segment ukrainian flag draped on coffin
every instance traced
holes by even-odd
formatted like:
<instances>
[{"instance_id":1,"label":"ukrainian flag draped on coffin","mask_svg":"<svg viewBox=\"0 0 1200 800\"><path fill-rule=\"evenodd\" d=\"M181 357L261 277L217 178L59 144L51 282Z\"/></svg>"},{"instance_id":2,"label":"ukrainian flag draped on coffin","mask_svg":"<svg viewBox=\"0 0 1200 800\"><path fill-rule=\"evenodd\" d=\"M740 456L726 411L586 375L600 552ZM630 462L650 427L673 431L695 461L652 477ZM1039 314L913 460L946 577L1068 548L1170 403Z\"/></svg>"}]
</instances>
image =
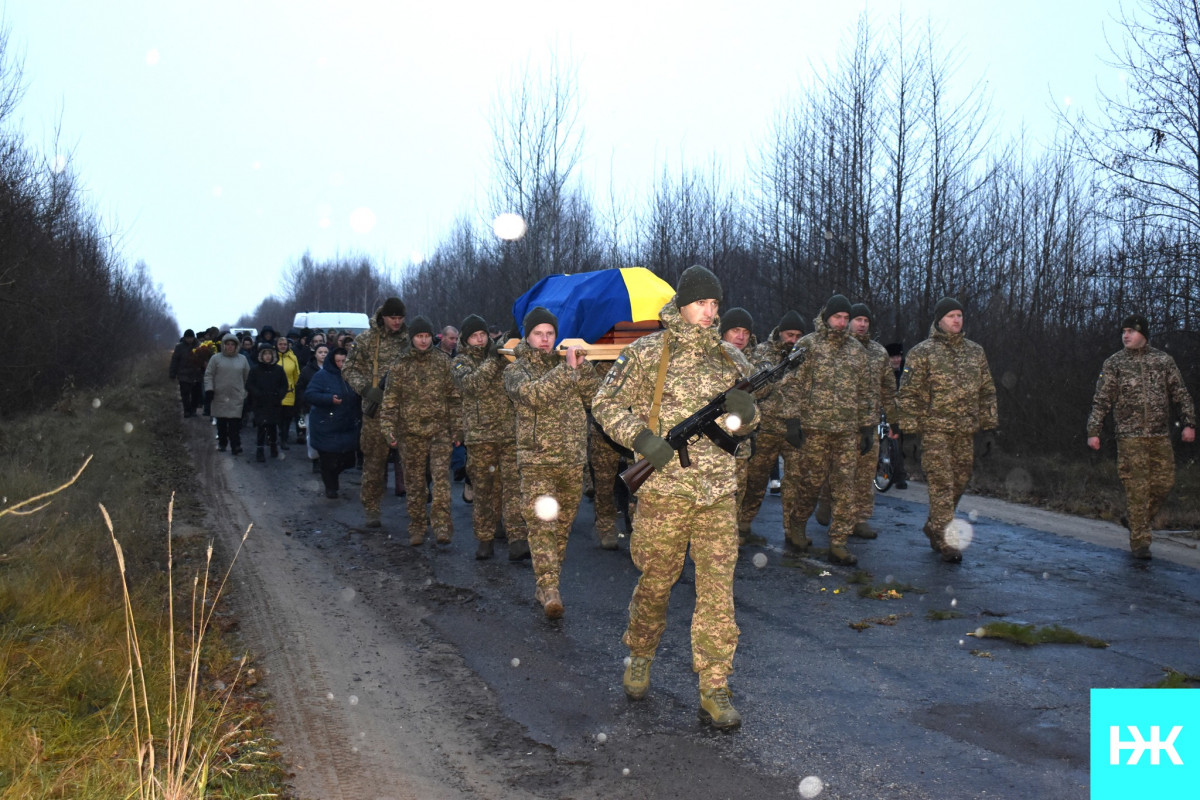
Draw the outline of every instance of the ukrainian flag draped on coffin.
<instances>
[{"instance_id":1,"label":"ukrainian flag draped on coffin","mask_svg":"<svg viewBox=\"0 0 1200 800\"><path fill-rule=\"evenodd\" d=\"M675 294L673 287L644 267L609 269L570 275L561 274L545 277L513 303L513 315L519 326L528 311L537 306L545 307L559 318L558 339L579 338L593 343L619 322L657 320L659 311Z\"/></svg>"}]
</instances>

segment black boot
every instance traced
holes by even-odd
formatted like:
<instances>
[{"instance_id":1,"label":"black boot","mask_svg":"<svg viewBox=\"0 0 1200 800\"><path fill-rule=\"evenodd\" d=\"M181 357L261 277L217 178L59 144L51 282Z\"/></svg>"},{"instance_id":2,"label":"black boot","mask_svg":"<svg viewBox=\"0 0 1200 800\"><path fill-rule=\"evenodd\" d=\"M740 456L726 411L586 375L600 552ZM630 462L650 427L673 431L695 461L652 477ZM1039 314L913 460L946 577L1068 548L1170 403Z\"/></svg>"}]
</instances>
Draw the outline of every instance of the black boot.
<instances>
[{"instance_id":1,"label":"black boot","mask_svg":"<svg viewBox=\"0 0 1200 800\"><path fill-rule=\"evenodd\" d=\"M256 462L265 462L265 458L264 451L263 447L260 446L256 448Z\"/></svg>"},{"instance_id":2,"label":"black boot","mask_svg":"<svg viewBox=\"0 0 1200 800\"><path fill-rule=\"evenodd\" d=\"M270 453L272 458L278 458L279 452L278 447L276 443L270 443Z\"/></svg>"}]
</instances>

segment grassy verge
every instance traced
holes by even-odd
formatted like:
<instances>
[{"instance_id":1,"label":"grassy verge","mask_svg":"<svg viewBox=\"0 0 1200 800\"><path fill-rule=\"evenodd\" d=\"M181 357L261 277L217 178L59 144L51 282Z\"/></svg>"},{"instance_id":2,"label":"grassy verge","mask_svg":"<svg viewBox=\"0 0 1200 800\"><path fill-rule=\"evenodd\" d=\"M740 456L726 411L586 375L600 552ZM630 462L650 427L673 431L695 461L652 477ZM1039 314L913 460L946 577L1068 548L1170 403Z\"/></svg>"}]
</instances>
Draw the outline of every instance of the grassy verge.
<instances>
[{"instance_id":1,"label":"grassy verge","mask_svg":"<svg viewBox=\"0 0 1200 800\"><path fill-rule=\"evenodd\" d=\"M94 458L72 486L48 499L49 504L32 515L0 515L0 798L94 798L98 800L159 797L158 776L145 771L151 752L161 770L171 738L186 735L186 751L212 754L199 782L179 797L247 798L284 796L283 774L265 731L261 700L253 692L253 666L215 620L201 640L193 636L193 577L205 573L209 536L197 527L202 519L181 434L176 388L164 379L165 365L154 361L133 371L114 368L114 386L101 391L75 394L45 413L0 425L0 511L67 482L91 454ZM132 686L125 613L136 628L144 678ZM175 524L189 530L172 541L176 596L172 598L168 554L168 505L176 489ZM98 505L102 503L110 516L114 535L120 540L129 595L126 604L113 541ZM139 729L133 723L131 690L144 705ZM179 692L190 671L194 674L195 695ZM228 558L218 552L212 570L219 577ZM155 737L151 746L145 737L147 722ZM214 606L201 600L199 607L208 615ZM168 611L175 607L174 636Z\"/></svg>"}]
</instances>

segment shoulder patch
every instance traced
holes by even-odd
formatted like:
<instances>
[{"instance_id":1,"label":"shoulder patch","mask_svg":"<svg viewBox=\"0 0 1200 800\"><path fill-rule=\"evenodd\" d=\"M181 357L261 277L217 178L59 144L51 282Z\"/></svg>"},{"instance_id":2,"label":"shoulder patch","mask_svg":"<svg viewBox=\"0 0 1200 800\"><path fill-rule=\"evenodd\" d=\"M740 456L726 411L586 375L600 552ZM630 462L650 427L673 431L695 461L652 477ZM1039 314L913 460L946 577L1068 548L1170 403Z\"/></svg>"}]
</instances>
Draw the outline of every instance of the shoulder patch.
<instances>
[{"instance_id":1,"label":"shoulder patch","mask_svg":"<svg viewBox=\"0 0 1200 800\"><path fill-rule=\"evenodd\" d=\"M627 357L625 353L621 353L608 371L603 382L607 385L613 383L621 374L627 362Z\"/></svg>"}]
</instances>

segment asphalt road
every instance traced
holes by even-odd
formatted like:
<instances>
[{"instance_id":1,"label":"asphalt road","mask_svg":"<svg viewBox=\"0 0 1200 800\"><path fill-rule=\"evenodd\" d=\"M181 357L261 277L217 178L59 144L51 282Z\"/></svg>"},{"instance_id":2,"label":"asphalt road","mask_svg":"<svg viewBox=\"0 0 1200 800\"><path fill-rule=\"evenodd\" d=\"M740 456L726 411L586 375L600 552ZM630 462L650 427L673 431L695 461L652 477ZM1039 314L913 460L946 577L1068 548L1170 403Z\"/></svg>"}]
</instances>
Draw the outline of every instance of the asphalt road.
<instances>
[{"instance_id":1,"label":"asphalt road","mask_svg":"<svg viewBox=\"0 0 1200 800\"><path fill-rule=\"evenodd\" d=\"M475 561L469 507L454 484L454 542L409 547L402 498L385 497L383 533L362 529L355 473L347 473L340 501L323 499L305 460L294 457L265 467L248 462L225 467L241 487L265 481L284 499L285 558L318 559L343 586L330 588L332 607L348 590L385 617L420 606L421 649L442 648L461 666L442 690L447 718L467 719L463 737L504 730L484 749L501 764L541 751L542 759L523 781L519 765L505 779L516 797L1086 798L1088 794L1088 701L1091 687L1149 687L1171 670L1200 676L1200 587L1195 568L1160 557L1149 563L1134 562L1110 526L1065 517L1057 534L1055 516L1033 516L1031 527L1012 523L1029 515L1018 507L965 498L959 510L974 534L961 565L944 565L925 543L920 488L877 496L877 540L849 542L860 563L854 568L830 566L817 555L796 559L783 554L779 497L768 496L755 526L769 544L742 550L734 587L741 637L730 683L745 724L733 734L711 732L696 721L697 682L691 669L689 627L694 598L690 562L673 594L666 634L654 665L648 698L630 703L620 689L626 607L637 577L624 537L618 552L603 551L594 544L591 501L581 502L562 575L563 620L546 621L535 601L530 562L508 562L503 541L493 561ZM995 621L1062 626L1109 643L1106 648L1056 644L1028 647L971 634ZM488 698L482 709L454 699L469 684ZM827 544L823 528L812 521L808 530L818 549ZM1185 563L1195 552L1184 542L1174 546ZM815 776L824 787L818 796L810 791ZM889 585L899 597L878 598Z\"/></svg>"}]
</instances>

